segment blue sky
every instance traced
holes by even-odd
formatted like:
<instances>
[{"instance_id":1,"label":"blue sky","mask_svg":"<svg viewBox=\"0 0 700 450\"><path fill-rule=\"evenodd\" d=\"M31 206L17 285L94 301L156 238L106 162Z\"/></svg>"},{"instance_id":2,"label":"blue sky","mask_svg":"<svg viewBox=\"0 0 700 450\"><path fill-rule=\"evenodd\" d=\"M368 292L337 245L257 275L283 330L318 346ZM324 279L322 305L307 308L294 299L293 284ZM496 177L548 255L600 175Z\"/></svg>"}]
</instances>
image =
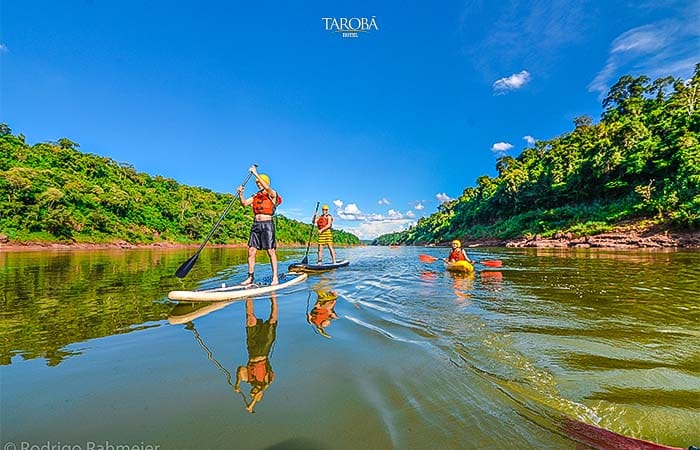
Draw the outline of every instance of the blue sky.
<instances>
[{"instance_id":1,"label":"blue sky","mask_svg":"<svg viewBox=\"0 0 700 450\"><path fill-rule=\"evenodd\" d=\"M495 159L504 154L516 156L535 139L548 139L572 129L572 118L586 114L598 121L606 89L623 74L689 77L700 58L700 4L698 0L543 1L345 2L191 2L74 0L69 2L2 0L0 12L0 119L32 143L69 137L84 150L134 165L137 170L221 192L233 192L254 162L284 197L280 213L308 223L317 200L330 205L338 227L368 238L405 228L420 217L434 213L441 201L457 197L481 175L496 176ZM374 18L377 28L347 38L327 28L323 18Z\"/></svg>"}]
</instances>

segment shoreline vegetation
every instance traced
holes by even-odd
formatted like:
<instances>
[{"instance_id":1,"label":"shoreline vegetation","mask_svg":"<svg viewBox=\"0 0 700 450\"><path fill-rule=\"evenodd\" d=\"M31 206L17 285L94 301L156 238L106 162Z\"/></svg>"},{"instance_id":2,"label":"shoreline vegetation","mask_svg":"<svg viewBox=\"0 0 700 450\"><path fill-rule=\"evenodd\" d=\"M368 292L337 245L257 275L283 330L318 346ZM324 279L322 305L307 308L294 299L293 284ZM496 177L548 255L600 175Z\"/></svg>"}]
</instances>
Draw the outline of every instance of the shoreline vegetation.
<instances>
[{"instance_id":1,"label":"shoreline vegetation","mask_svg":"<svg viewBox=\"0 0 700 450\"><path fill-rule=\"evenodd\" d=\"M15 135L7 124L0 124L0 244L27 246L115 247L120 248L145 245L159 247L200 245L227 207L232 206L210 239L209 244L243 245L247 242L253 219L250 209L242 206L233 195L214 192L209 189L181 184L172 179L135 171L133 166L79 150L80 145L66 138L29 145L21 133ZM311 224L288 218L278 212L275 216L277 242L284 245L306 244L312 228ZM360 245L359 237L342 230L334 230L334 241L338 244Z\"/></svg>"},{"instance_id":2,"label":"shoreline vegetation","mask_svg":"<svg viewBox=\"0 0 700 450\"><path fill-rule=\"evenodd\" d=\"M458 238L468 245L492 245L514 247L603 248L637 248L698 247L698 231L700 227L700 62L688 81L668 76L651 81L650 77L625 75L615 83L602 103L603 112L597 124L588 116L575 117L573 130L550 139L532 141L517 157L503 154L496 161L497 177L479 176L474 187L467 187L459 197L442 203L434 214L420 219L407 230L380 236L373 243L383 245L437 245Z\"/></svg>"}]
</instances>

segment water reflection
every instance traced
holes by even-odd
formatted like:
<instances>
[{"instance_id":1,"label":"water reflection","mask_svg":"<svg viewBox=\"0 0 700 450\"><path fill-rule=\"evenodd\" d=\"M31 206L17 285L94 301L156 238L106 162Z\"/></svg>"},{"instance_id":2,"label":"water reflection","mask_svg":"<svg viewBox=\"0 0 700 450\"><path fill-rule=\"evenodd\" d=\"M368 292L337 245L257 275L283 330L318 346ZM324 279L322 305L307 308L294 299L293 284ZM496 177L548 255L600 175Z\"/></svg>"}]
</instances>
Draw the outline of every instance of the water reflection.
<instances>
[{"instance_id":1,"label":"water reflection","mask_svg":"<svg viewBox=\"0 0 700 450\"><path fill-rule=\"evenodd\" d=\"M330 325L332 321L339 318L334 309L336 305L338 295L333 291L316 290L315 293L317 297L316 301L311 311L307 312L307 322L314 327L314 330L319 334L327 338L331 338L331 337L326 330Z\"/></svg>"},{"instance_id":2,"label":"water reflection","mask_svg":"<svg viewBox=\"0 0 700 450\"><path fill-rule=\"evenodd\" d=\"M496 291L500 291L503 287L503 273L500 271L485 270L480 272L481 281L484 288L489 290Z\"/></svg>"},{"instance_id":3,"label":"water reflection","mask_svg":"<svg viewBox=\"0 0 700 450\"><path fill-rule=\"evenodd\" d=\"M215 311L222 309L235 302L234 300L230 301L224 301L207 303L205 302L177 303L170 312L167 319L170 324L174 325L181 324L185 324L199 318L207 315Z\"/></svg>"},{"instance_id":4,"label":"water reflection","mask_svg":"<svg viewBox=\"0 0 700 450\"><path fill-rule=\"evenodd\" d=\"M274 380L274 374L270 361L271 351L275 342L278 320L278 307L276 293L272 292L271 296L270 313L268 319L264 321L255 315L253 298L246 299L246 342L248 354L248 360L246 366L239 366L236 373L236 382L234 388L236 392L241 392L240 387L241 382L246 382L250 384L249 400L244 396L247 411L253 414L255 405L262 400L264 392Z\"/></svg>"},{"instance_id":5,"label":"water reflection","mask_svg":"<svg viewBox=\"0 0 700 450\"><path fill-rule=\"evenodd\" d=\"M173 448L218 447L226 439L241 448L269 448L275 442L333 443L334 448L534 448L572 448L577 442L593 442L574 434L577 429L588 436L593 425L622 434L680 446L698 442L698 289L700 253L689 252L612 256L590 252L546 252L506 251L474 257L503 257L505 268L478 270L474 277L456 276L418 264L415 249L352 249L353 265L347 270L312 276L308 287L279 294L282 347L272 343L268 352L251 352L248 340L248 308L244 301L172 305L164 297L167 290L201 288L238 278L246 269L235 249L205 254L186 280L176 280L172 273L191 252L139 252L61 256L7 257L0 252L0 354L10 366L2 368L6 440L22 441L27 436L53 436L67 442L110 432L133 437L135 420L148 425L140 429L172 437ZM271 322L273 312L267 296L249 309L256 322ZM206 353L214 367L204 363L215 381L207 386L191 382L206 377L200 364ZM301 419L313 415L319 431L304 429ZM318 382L318 378L342 380L342 389ZM44 366L64 358L73 360L58 369ZM249 420L248 411L265 412L265 420ZM343 404L331 414L317 414L330 404ZM189 419L209 415L221 419L193 422ZM355 432L340 445L332 438ZM73 422L86 419L85 426L74 432ZM563 429L567 420L574 421L575 431ZM275 393L284 386L295 386L281 395ZM303 248L291 256L298 261L303 255ZM161 326L165 323L189 325L182 327ZM104 404L116 405L104 414ZM21 358L43 358L26 362Z\"/></svg>"},{"instance_id":6,"label":"water reflection","mask_svg":"<svg viewBox=\"0 0 700 450\"><path fill-rule=\"evenodd\" d=\"M431 282L437 279L438 278L438 274L436 271L424 270L420 272L420 279L423 281L427 282Z\"/></svg>"},{"instance_id":7,"label":"water reflection","mask_svg":"<svg viewBox=\"0 0 700 450\"><path fill-rule=\"evenodd\" d=\"M455 303L459 306L467 306L472 296L474 276L474 272L468 273L447 272L452 280L453 281L452 288L456 298Z\"/></svg>"},{"instance_id":8,"label":"water reflection","mask_svg":"<svg viewBox=\"0 0 700 450\"><path fill-rule=\"evenodd\" d=\"M133 251L54 252L0 252L0 349L0 365L10 365L15 355L25 359L43 358L48 366L56 366L69 357L82 354L84 350L66 349L69 345L101 337L130 332L155 324L166 316L171 305L156 300L162 297L163 293L177 285L172 268L179 259L179 253L163 251Z\"/></svg>"},{"instance_id":9,"label":"water reflection","mask_svg":"<svg viewBox=\"0 0 700 450\"><path fill-rule=\"evenodd\" d=\"M245 272L246 249L232 248L212 248L202 252L195 266L185 280L174 277L175 270L192 254L190 249L160 249L12 252L0 251L0 365L11 365L15 357L26 359L43 358L48 366L56 366L70 357L83 354L86 348L66 348L79 342L159 326L161 321L166 318L172 323L187 323L187 317L180 321L174 316L171 303L165 301L165 294L172 290L186 290L202 288L202 281L216 274L210 281L218 284ZM296 254L294 249L286 248L277 253L280 260ZM220 303L216 306L210 305L197 306L198 311L204 308L218 309L226 306ZM184 305L177 314L186 314ZM191 314L196 308L189 306Z\"/></svg>"},{"instance_id":10,"label":"water reflection","mask_svg":"<svg viewBox=\"0 0 700 450\"><path fill-rule=\"evenodd\" d=\"M339 294L332 288L333 275L329 274L324 274L319 277L319 281L313 286L307 298L306 317L307 322L314 330L318 334L326 338L331 338L327 331L333 320L338 318L335 308ZM314 305L310 309L310 300L313 294L316 297Z\"/></svg>"},{"instance_id":11,"label":"water reflection","mask_svg":"<svg viewBox=\"0 0 700 450\"><path fill-rule=\"evenodd\" d=\"M256 316L254 298L245 299L245 323L246 345L248 357L246 364L236 367L235 383L232 383L233 376L230 371L219 362L201 337L192 321L229 306L234 301L216 302L208 304L180 303L173 308L168 318L169 323L174 324L186 323L185 328L193 332L196 341L206 353L209 360L220 370L225 374L227 383L236 392L241 394L247 412L254 413L255 405L261 401L265 392L276 377L270 362L271 353L277 336L278 312L277 292L271 292L270 297L270 312L266 321ZM251 387L247 396L241 390L241 382L248 383Z\"/></svg>"}]
</instances>

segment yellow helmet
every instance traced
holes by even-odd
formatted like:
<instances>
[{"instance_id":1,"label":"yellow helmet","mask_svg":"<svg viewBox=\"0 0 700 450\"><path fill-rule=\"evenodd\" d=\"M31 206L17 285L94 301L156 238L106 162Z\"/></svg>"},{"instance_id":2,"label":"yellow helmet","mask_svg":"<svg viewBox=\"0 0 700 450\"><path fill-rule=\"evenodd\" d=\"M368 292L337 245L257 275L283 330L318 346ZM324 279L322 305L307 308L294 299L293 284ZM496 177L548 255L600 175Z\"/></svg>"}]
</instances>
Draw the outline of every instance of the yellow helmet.
<instances>
[{"instance_id":1,"label":"yellow helmet","mask_svg":"<svg viewBox=\"0 0 700 450\"><path fill-rule=\"evenodd\" d=\"M327 204L323 204L325 205L322 205L322 210L328 210L329 208Z\"/></svg>"},{"instance_id":2,"label":"yellow helmet","mask_svg":"<svg viewBox=\"0 0 700 450\"><path fill-rule=\"evenodd\" d=\"M265 182L269 187L270 184L270 179L268 175L264 174L258 174L259 178Z\"/></svg>"},{"instance_id":3,"label":"yellow helmet","mask_svg":"<svg viewBox=\"0 0 700 450\"><path fill-rule=\"evenodd\" d=\"M456 244L459 249L461 246L461 242L458 240L454 240L453 239L452 244Z\"/></svg>"}]
</instances>

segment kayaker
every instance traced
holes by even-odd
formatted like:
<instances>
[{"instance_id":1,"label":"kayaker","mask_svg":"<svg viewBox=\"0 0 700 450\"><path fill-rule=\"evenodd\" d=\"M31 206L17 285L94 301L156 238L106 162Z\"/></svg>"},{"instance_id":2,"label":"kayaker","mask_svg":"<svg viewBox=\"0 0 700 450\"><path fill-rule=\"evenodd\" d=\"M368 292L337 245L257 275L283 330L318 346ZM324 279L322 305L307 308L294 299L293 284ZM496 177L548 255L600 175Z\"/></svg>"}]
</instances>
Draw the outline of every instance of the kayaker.
<instances>
[{"instance_id":1,"label":"kayaker","mask_svg":"<svg viewBox=\"0 0 700 450\"><path fill-rule=\"evenodd\" d=\"M332 259L332 263L336 264L336 257L333 246L333 239L331 230L333 222L333 217L329 213L329 208L327 204L322 205L322 215L317 220L317 226L319 230L318 247L318 264L322 264L322 251L323 245L327 245Z\"/></svg>"},{"instance_id":2,"label":"kayaker","mask_svg":"<svg viewBox=\"0 0 700 450\"><path fill-rule=\"evenodd\" d=\"M254 312L254 302L252 298L246 299L246 340L248 355L248 361L246 366L239 366L236 373L235 391L240 392L240 381L248 382L251 386L250 397L250 403L246 402L246 410L254 414L254 406L262 399L264 392L274 380L274 375L269 358L272 347L276 338L278 311L276 293L271 293L271 306L270 315L267 321L257 318Z\"/></svg>"},{"instance_id":3,"label":"kayaker","mask_svg":"<svg viewBox=\"0 0 700 450\"><path fill-rule=\"evenodd\" d=\"M466 261L470 263L473 263L471 259L468 256L465 250L462 248L460 240L453 240L451 244L452 250L448 257L443 260L448 263L452 263L458 261Z\"/></svg>"},{"instance_id":4,"label":"kayaker","mask_svg":"<svg viewBox=\"0 0 700 450\"><path fill-rule=\"evenodd\" d=\"M263 174L258 174L256 166L252 166L248 169L254 177L258 190L254 195L246 199L243 196L244 186L238 186L237 190L241 203L245 206L252 206L255 215L248 243L248 277L240 284L245 285L254 283L254 273L257 250L266 250L270 259L272 270L271 285L278 284L278 267L276 253L275 227L273 217L275 210L281 199L276 191L271 188L269 175Z\"/></svg>"}]
</instances>

